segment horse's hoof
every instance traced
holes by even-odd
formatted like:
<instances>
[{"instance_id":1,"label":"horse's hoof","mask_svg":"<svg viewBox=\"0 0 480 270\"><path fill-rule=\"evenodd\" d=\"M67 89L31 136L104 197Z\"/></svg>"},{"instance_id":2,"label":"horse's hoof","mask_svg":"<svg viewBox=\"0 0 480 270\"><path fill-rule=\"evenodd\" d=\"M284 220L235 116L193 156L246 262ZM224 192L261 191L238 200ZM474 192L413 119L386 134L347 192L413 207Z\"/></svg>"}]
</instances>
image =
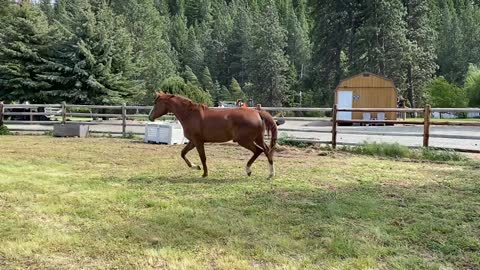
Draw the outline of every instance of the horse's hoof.
<instances>
[{"instance_id":1,"label":"horse's hoof","mask_svg":"<svg viewBox=\"0 0 480 270\"><path fill-rule=\"evenodd\" d=\"M247 166L245 171L246 171L247 176L249 176L250 177L252 173L251 168Z\"/></svg>"},{"instance_id":2,"label":"horse's hoof","mask_svg":"<svg viewBox=\"0 0 480 270\"><path fill-rule=\"evenodd\" d=\"M203 178L205 178L209 176L207 174L203 174L202 177Z\"/></svg>"},{"instance_id":3,"label":"horse's hoof","mask_svg":"<svg viewBox=\"0 0 480 270\"><path fill-rule=\"evenodd\" d=\"M201 167L198 165L194 166L191 167L195 170L201 170Z\"/></svg>"}]
</instances>

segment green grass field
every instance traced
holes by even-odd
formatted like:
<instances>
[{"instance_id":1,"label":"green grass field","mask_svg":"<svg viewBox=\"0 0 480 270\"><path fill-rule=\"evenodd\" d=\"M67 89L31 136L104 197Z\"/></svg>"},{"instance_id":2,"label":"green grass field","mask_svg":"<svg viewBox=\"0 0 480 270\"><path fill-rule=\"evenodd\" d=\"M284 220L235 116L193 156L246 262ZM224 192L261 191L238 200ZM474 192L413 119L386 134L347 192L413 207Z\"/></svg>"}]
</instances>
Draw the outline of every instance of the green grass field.
<instances>
[{"instance_id":1,"label":"green grass field","mask_svg":"<svg viewBox=\"0 0 480 270\"><path fill-rule=\"evenodd\" d=\"M62 139L43 136L0 136L0 269L398 269L480 269L480 166L476 162L432 163L376 158L343 153L323 152L314 148L300 149L282 147L276 155L277 176L272 183L266 179L268 172L264 156L255 163L251 179L244 176L244 167L251 154L233 145L211 145L206 148L210 173L207 179L200 178L201 172L189 170L179 156L181 146L148 145L138 141L108 138ZM198 164L197 153L193 150L189 157Z\"/></svg>"}]
</instances>

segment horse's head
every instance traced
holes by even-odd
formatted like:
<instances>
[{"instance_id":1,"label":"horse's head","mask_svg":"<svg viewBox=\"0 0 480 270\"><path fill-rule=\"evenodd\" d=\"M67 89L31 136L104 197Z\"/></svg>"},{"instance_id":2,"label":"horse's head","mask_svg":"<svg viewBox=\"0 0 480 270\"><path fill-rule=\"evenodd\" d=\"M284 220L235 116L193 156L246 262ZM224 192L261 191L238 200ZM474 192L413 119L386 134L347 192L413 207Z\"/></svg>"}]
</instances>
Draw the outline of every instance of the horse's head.
<instances>
[{"instance_id":1,"label":"horse's head","mask_svg":"<svg viewBox=\"0 0 480 270\"><path fill-rule=\"evenodd\" d=\"M168 113L167 102L169 96L171 96L160 92L155 94L155 98L154 105L149 115L149 120L152 121Z\"/></svg>"}]
</instances>

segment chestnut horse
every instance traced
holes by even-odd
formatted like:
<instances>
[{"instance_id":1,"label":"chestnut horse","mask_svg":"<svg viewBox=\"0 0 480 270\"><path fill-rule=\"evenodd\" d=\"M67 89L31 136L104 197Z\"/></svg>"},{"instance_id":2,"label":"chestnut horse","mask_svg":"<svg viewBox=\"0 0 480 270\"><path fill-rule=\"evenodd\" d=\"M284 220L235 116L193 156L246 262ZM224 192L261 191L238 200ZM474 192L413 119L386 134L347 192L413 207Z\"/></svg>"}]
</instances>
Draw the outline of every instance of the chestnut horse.
<instances>
[{"instance_id":1,"label":"chestnut horse","mask_svg":"<svg viewBox=\"0 0 480 270\"><path fill-rule=\"evenodd\" d=\"M208 177L208 172L204 147L204 143L219 143L233 141L253 152L253 155L247 163L246 168L247 175L251 176L251 166L256 159L264 152L269 162L269 178L273 177L275 173L273 163L273 149L277 140L277 126L273 118L269 113L265 111L247 108L212 109L200 104L195 103L186 98L174 95L161 93L156 93L154 106L149 115L149 120L153 121L157 118L172 112L181 123L183 128L185 137L190 141L181 152L181 156L185 161L189 167L200 170L200 166L193 165L185 156L191 150L196 147L203 166L203 177ZM266 129L271 135L271 143L269 147L264 141L264 133Z\"/></svg>"}]
</instances>

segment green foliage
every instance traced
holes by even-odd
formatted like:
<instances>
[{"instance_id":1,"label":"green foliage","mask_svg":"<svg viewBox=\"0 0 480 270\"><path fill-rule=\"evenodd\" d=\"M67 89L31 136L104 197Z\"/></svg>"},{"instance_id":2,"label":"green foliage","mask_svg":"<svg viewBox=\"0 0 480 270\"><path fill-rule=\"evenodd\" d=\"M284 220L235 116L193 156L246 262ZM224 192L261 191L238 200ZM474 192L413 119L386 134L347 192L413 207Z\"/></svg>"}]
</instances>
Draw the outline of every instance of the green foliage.
<instances>
[{"instance_id":1,"label":"green foliage","mask_svg":"<svg viewBox=\"0 0 480 270\"><path fill-rule=\"evenodd\" d=\"M468 158L461 154L452 150L436 150L428 148L423 148L421 152L421 154L419 154L422 159L434 161L464 161L468 160Z\"/></svg>"},{"instance_id":2,"label":"green foliage","mask_svg":"<svg viewBox=\"0 0 480 270\"><path fill-rule=\"evenodd\" d=\"M204 53L196 37L195 31L193 27L190 27L188 31L188 37L184 55L183 60L185 65L191 67L195 74L200 74L204 65Z\"/></svg>"},{"instance_id":3,"label":"green foliage","mask_svg":"<svg viewBox=\"0 0 480 270\"><path fill-rule=\"evenodd\" d=\"M200 88L201 86L201 85L197 77L193 71L189 66L185 66L185 70L183 74L184 79L189 83L190 83Z\"/></svg>"},{"instance_id":4,"label":"green foliage","mask_svg":"<svg viewBox=\"0 0 480 270\"><path fill-rule=\"evenodd\" d=\"M202 73L201 80L202 85L204 90L208 92L211 96L215 98L216 95L215 86L214 84L209 70L208 67L205 67Z\"/></svg>"},{"instance_id":5,"label":"green foliage","mask_svg":"<svg viewBox=\"0 0 480 270\"><path fill-rule=\"evenodd\" d=\"M477 66L473 65L472 64L469 68L465 81L465 90L469 98L469 105L473 107L480 107L480 70Z\"/></svg>"},{"instance_id":6,"label":"green foliage","mask_svg":"<svg viewBox=\"0 0 480 270\"><path fill-rule=\"evenodd\" d=\"M284 100L289 87L288 77L289 63L287 56L285 55L286 41L286 37L285 30L281 27L278 14L273 2L270 0L262 14L258 19L254 27L254 34L252 43L254 48L252 56L249 60L249 64L255 72L251 74L250 81L253 83L254 89L253 93L246 93L250 96L252 96L263 104L267 105L280 106Z\"/></svg>"},{"instance_id":7,"label":"green foliage","mask_svg":"<svg viewBox=\"0 0 480 270\"><path fill-rule=\"evenodd\" d=\"M383 156L397 158L407 158L411 157L411 150L407 147L401 145L397 143L393 144L383 143L364 143L364 144L346 149L354 153L367 155L378 156Z\"/></svg>"},{"instance_id":8,"label":"green foliage","mask_svg":"<svg viewBox=\"0 0 480 270\"><path fill-rule=\"evenodd\" d=\"M162 81L168 77L174 75L177 68L176 64L178 60L170 41L169 40L168 31L170 24L170 20L167 14L159 14L160 10L169 11L165 8L167 3L163 1L112 1L112 8L115 13L124 16L126 20L126 27L133 39L133 52L136 64L139 66L140 77L145 81L146 95L135 101L141 103L146 100L150 100L153 93L158 90ZM165 9L157 10L157 4L160 8L162 5Z\"/></svg>"},{"instance_id":9,"label":"green foliage","mask_svg":"<svg viewBox=\"0 0 480 270\"><path fill-rule=\"evenodd\" d=\"M138 74L138 68L134 61L132 38L125 27L125 20L121 17L115 16L113 12L106 4L102 3L95 7L90 4L88 0L76 0L66 5L67 15L60 18L63 25L63 29L68 37L65 41L54 47L55 57L54 62L47 68L50 73L47 78L56 86L48 93L60 97L64 100L75 103L106 104L118 104L144 95L142 84L136 81ZM62 89L69 89L68 93Z\"/></svg>"},{"instance_id":10,"label":"green foliage","mask_svg":"<svg viewBox=\"0 0 480 270\"><path fill-rule=\"evenodd\" d=\"M174 76L166 79L161 86L161 90L166 93L181 95L190 98L192 101L207 105L213 105L210 95L197 86L190 82L186 82L183 78L178 76Z\"/></svg>"},{"instance_id":11,"label":"green foliage","mask_svg":"<svg viewBox=\"0 0 480 270\"><path fill-rule=\"evenodd\" d=\"M0 18L0 25L1 29L0 36L0 100L12 100L37 102L41 103L49 100L45 92L53 87L46 77L48 75L44 69L52 56L51 48L61 40L55 27L49 25L47 18L38 7L27 4L18 6L7 3L5 9L10 11Z\"/></svg>"},{"instance_id":12,"label":"green foliage","mask_svg":"<svg viewBox=\"0 0 480 270\"><path fill-rule=\"evenodd\" d=\"M3 135L11 135L11 133L8 128L4 125L0 125L0 136Z\"/></svg>"},{"instance_id":13,"label":"green foliage","mask_svg":"<svg viewBox=\"0 0 480 270\"><path fill-rule=\"evenodd\" d=\"M229 90L231 98L236 101L237 99L245 100L245 95L240 86L238 82L235 78L233 78L230 85Z\"/></svg>"},{"instance_id":14,"label":"green foliage","mask_svg":"<svg viewBox=\"0 0 480 270\"><path fill-rule=\"evenodd\" d=\"M280 145L285 146L290 146L300 148L306 148L310 145L309 144L304 142L293 140L287 137L283 137L283 136L279 138L277 142L279 146Z\"/></svg>"},{"instance_id":15,"label":"green foliage","mask_svg":"<svg viewBox=\"0 0 480 270\"><path fill-rule=\"evenodd\" d=\"M333 0L138 0L112 1L86 0L53 0L24 1L19 5L7 0L0 1L0 98L11 101L93 103L116 104L120 102L143 103L150 102L152 93L158 90L166 78L179 75L198 88L203 88L217 102L223 86L229 88L232 78L236 79L240 88L257 103L280 106L332 106L333 91L341 79L360 72L370 71L394 79L399 95L407 98L411 106L422 106L425 87L435 75L444 77L453 84L472 87L472 83L465 80L469 64L480 65L480 9L478 1L442 0L367 0L355 1ZM193 78L185 66L189 66L198 79ZM305 94L300 101L299 92Z\"/></svg>"},{"instance_id":16,"label":"green foliage","mask_svg":"<svg viewBox=\"0 0 480 270\"><path fill-rule=\"evenodd\" d=\"M229 91L226 86L221 86L220 91L218 94L218 101L228 101L233 100L233 99Z\"/></svg>"},{"instance_id":17,"label":"green foliage","mask_svg":"<svg viewBox=\"0 0 480 270\"><path fill-rule=\"evenodd\" d=\"M468 160L465 156L459 153L452 150L436 150L429 148L415 149L411 149L405 146L400 145L396 143L395 144L381 143L365 143L359 146L347 147L342 148L347 151L359 154L375 156L389 157L396 158L405 158L445 162L450 161L464 161Z\"/></svg>"},{"instance_id":18,"label":"green foliage","mask_svg":"<svg viewBox=\"0 0 480 270\"><path fill-rule=\"evenodd\" d=\"M449 83L444 77L439 77L434 80L427 86L425 90L427 95L426 102L433 107L446 108L451 108L466 107L468 104L468 98L464 89Z\"/></svg>"}]
</instances>

